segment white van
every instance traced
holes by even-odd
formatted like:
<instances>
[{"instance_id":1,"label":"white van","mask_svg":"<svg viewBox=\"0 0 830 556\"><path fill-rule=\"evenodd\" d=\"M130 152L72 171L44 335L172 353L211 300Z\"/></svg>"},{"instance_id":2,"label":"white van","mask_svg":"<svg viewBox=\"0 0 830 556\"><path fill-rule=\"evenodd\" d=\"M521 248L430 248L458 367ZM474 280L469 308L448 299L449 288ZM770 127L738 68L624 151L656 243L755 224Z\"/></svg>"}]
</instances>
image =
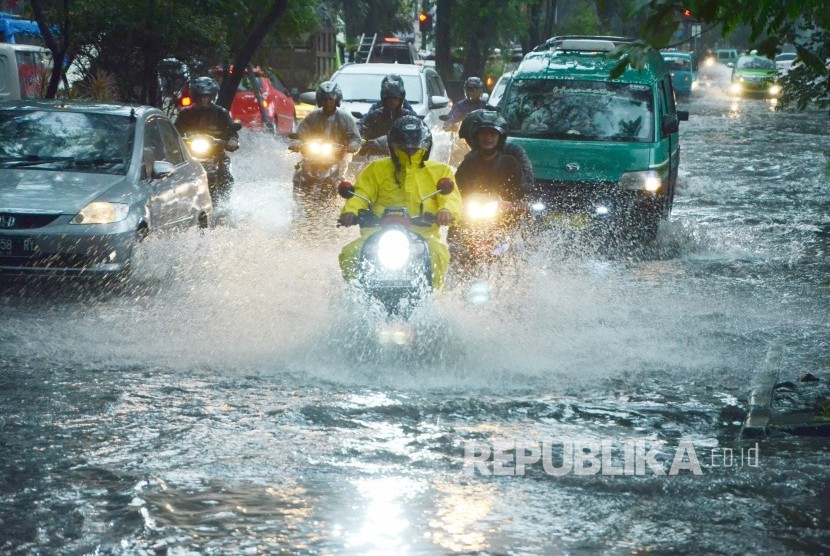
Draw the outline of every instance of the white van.
<instances>
[{"instance_id":1,"label":"white van","mask_svg":"<svg viewBox=\"0 0 830 556\"><path fill-rule=\"evenodd\" d=\"M48 79L52 64L50 51L44 47L22 44L0 43L0 100L12 100L34 98L40 97L41 79L44 77Z\"/></svg>"}]
</instances>

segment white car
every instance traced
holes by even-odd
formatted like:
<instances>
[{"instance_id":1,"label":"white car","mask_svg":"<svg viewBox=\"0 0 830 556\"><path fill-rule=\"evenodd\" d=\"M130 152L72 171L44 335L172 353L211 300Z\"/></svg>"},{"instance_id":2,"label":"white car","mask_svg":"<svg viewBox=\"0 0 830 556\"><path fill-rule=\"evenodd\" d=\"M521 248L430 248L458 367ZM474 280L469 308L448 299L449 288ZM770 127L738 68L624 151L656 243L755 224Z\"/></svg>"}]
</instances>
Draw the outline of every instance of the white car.
<instances>
[{"instance_id":1,"label":"white car","mask_svg":"<svg viewBox=\"0 0 830 556\"><path fill-rule=\"evenodd\" d=\"M790 70L797 56L797 53L781 53L776 56L774 61L776 66L777 71L779 76L785 76Z\"/></svg>"},{"instance_id":2,"label":"white car","mask_svg":"<svg viewBox=\"0 0 830 556\"><path fill-rule=\"evenodd\" d=\"M410 64L352 63L343 66L328 79L338 84L343 92L342 108L356 116L366 114L373 103L380 101L380 92L381 82L387 74L399 74L403 80L406 93L406 99L412 106L417 115L425 121L430 128L441 127L440 115L449 113L449 99L443 83L439 75L433 68L420 65Z\"/></svg>"}]
</instances>

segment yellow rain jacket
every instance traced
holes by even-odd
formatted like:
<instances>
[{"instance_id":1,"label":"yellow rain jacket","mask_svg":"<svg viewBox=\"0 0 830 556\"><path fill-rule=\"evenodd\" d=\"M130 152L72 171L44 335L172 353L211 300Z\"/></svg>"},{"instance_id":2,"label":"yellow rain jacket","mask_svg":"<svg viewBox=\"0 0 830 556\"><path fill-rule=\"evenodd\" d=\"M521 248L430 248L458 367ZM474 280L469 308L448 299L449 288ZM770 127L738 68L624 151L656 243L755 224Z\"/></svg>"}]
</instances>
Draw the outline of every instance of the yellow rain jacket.
<instances>
[{"instance_id":1,"label":"yellow rain jacket","mask_svg":"<svg viewBox=\"0 0 830 556\"><path fill-rule=\"evenodd\" d=\"M428 160L421 166L423 151L417 151L411 158L405 155L399 156L401 168L396 182L394 163L391 158L377 160L369 164L360 175L355 184L356 193L372 201L373 212L380 217L388 206L406 207L412 217L419 215L420 199L436 191L436 183L444 177L453 179L452 169L446 164ZM427 227L412 226L412 230L421 235L427 240L432 258L433 288L441 289L449 263L450 255L445 244L441 242L439 226L434 225ZM340 265L344 278L348 281L357 279L358 261L361 248L368 236L376 232L378 228L363 228L361 232L361 237L345 246L340 255ZM461 196L457 187L448 195L438 195L424 202L424 212L436 214L442 209L449 210L455 221L460 221L462 214ZM347 201L342 211L357 214L358 210L368 208L365 201L355 196Z\"/></svg>"}]
</instances>

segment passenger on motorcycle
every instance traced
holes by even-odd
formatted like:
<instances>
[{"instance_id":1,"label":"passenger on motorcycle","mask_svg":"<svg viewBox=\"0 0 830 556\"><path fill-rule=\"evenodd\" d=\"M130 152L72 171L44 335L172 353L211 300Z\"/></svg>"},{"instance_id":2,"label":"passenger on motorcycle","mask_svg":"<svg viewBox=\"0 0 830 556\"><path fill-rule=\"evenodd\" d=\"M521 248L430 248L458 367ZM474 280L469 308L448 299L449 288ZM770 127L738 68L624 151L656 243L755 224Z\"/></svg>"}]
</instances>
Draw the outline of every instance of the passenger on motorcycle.
<instances>
[{"instance_id":1,"label":"passenger on motorcycle","mask_svg":"<svg viewBox=\"0 0 830 556\"><path fill-rule=\"evenodd\" d=\"M521 171L522 176L521 185L526 195L536 190L532 164L524 149L519 145L502 141L501 149L503 154L511 156L518 161ZM459 137L465 140L472 150L475 150L474 143L471 133L472 129L479 124L482 118L491 118L494 112L482 109L471 112L464 118L459 129Z\"/></svg>"},{"instance_id":2,"label":"passenger on motorcycle","mask_svg":"<svg viewBox=\"0 0 830 556\"><path fill-rule=\"evenodd\" d=\"M443 128L447 131L474 110L486 108L486 101L481 99L484 89L484 82L478 77L473 77L466 78L464 89L466 98L455 104L447 116Z\"/></svg>"},{"instance_id":3,"label":"passenger on motorcycle","mask_svg":"<svg viewBox=\"0 0 830 556\"><path fill-rule=\"evenodd\" d=\"M388 150L382 138L387 135L393 123L400 118L407 115L416 116L415 112L404 107L406 91L402 80L390 79L386 78L382 84L380 94L382 106L371 111L357 123L367 147L376 151L384 152Z\"/></svg>"},{"instance_id":4,"label":"passenger on motorcycle","mask_svg":"<svg viewBox=\"0 0 830 556\"><path fill-rule=\"evenodd\" d=\"M182 135L204 134L213 137L222 148L216 148L215 154L208 155L213 161L215 172L208 169L208 185L214 203L227 196L233 183L233 178L230 168L230 159L225 151L234 152L239 148L237 129L241 126L234 123L228 110L213 103L219 90L219 84L212 78L204 76L195 79L189 83L189 92L194 104L181 111L176 119L175 126Z\"/></svg>"},{"instance_id":5,"label":"passenger on motorcycle","mask_svg":"<svg viewBox=\"0 0 830 556\"><path fill-rule=\"evenodd\" d=\"M361 147L361 136L353 118L347 111L339 108L343 96L340 86L327 80L319 85L316 92L316 101L318 108L309 113L298 126L297 133L299 140L291 141L288 149L298 151L305 140L324 138L344 147L346 152L355 152Z\"/></svg>"},{"instance_id":6,"label":"passenger on motorcycle","mask_svg":"<svg viewBox=\"0 0 830 556\"><path fill-rule=\"evenodd\" d=\"M421 199L436 191L439 180L452 178L452 169L446 164L428 160L432 145L432 136L427 126L416 116L404 116L393 123L388 135L390 157L374 161L367 166L355 183L355 192L371 201L374 213L380 217L386 207L405 207L411 215L419 215ZM439 226L446 226L461 218L462 202L456 187L449 195L440 195L424 201L424 212L436 213L436 223L428 227L411 228L424 237L428 243L432 259L433 287L437 289L441 287L449 264L450 256L447 246L440 241ZM358 261L362 245L375 229L363 229L360 238L346 245L340 255L340 264L344 278L349 282L358 278ZM345 203L338 221L343 227L357 224L357 211L368 208L366 202L355 195Z\"/></svg>"}]
</instances>

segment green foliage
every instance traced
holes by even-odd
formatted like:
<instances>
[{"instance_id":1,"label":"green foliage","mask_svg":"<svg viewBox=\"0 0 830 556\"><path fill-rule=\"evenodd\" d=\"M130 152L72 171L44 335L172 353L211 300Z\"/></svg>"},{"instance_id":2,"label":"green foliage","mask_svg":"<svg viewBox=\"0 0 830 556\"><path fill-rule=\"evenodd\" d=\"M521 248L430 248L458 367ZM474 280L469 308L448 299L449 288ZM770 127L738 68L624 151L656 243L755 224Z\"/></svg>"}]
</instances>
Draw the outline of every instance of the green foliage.
<instances>
[{"instance_id":1,"label":"green foliage","mask_svg":"<svg viewBox=\"0 0 830 556\"><path fill-rule=\"evenodd\" d=\"M573 34L594 35L602 33L602 25L598 16L594 5L588 4L583 4L578 11L571 13L565 17L561 24L557 25L555 33L564 35Z\"/></svg>"}]
</instances>

